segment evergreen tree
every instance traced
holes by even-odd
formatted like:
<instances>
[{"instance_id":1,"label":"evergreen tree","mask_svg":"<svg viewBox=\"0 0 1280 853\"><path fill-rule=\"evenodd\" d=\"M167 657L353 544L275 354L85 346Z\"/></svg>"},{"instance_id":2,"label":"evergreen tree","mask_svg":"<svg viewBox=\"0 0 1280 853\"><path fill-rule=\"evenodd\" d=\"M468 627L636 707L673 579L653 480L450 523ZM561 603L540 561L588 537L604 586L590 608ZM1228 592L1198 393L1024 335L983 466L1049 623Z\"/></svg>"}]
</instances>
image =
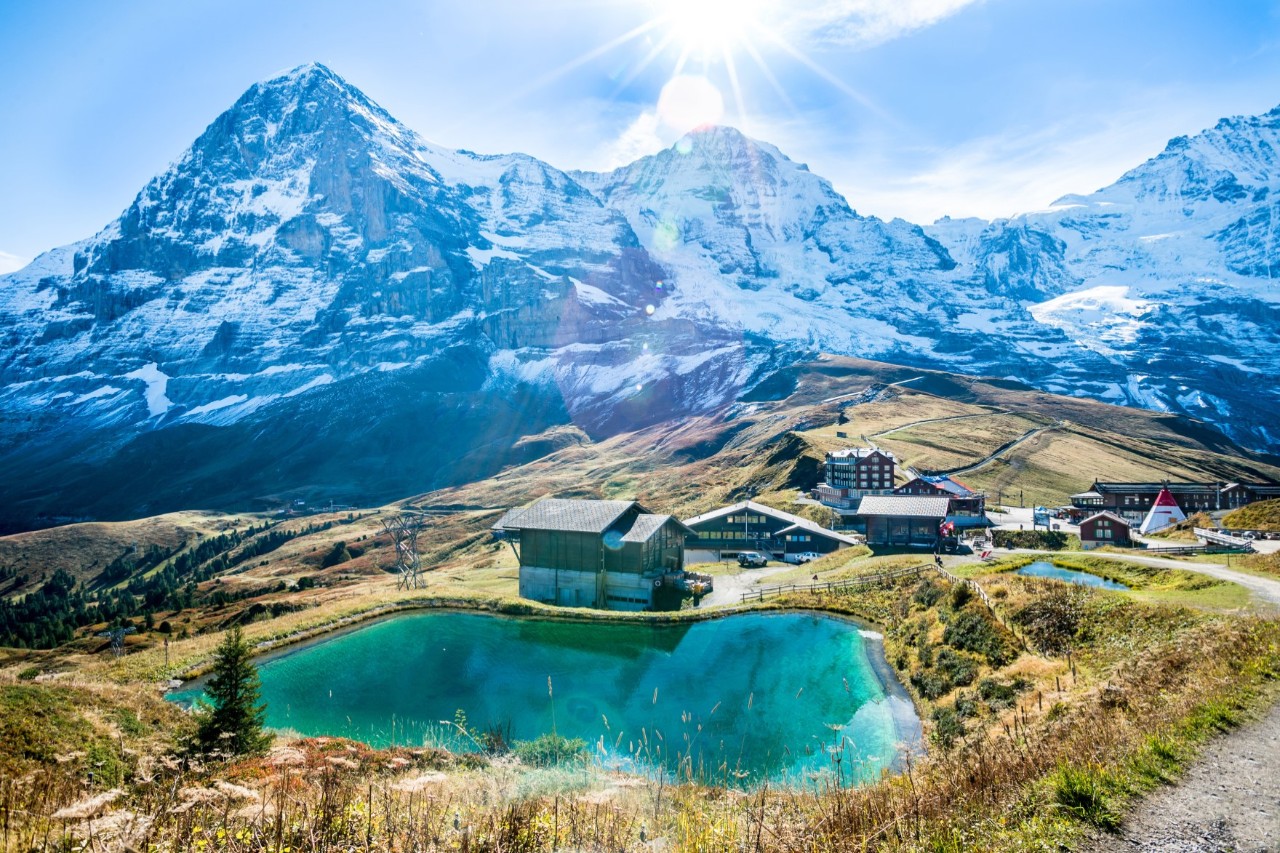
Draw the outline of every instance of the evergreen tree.
<instances>
[{"instance_id":1,"label":"evergreen tree","mask_svg":"<svg viewBox=\"0 0 1280 853\"><path fill-rule=\"evenodd\" d=\"M260 681L256 667L251 660L252 649L237 626L228 632L215 651L214 674L205 691L210 702L201 708L197 736L200 747L206 752L223 751L238 755L264 752L271 742L273 736L263 731L266 706L260 703Z\"/></svg>"}]
</instances>

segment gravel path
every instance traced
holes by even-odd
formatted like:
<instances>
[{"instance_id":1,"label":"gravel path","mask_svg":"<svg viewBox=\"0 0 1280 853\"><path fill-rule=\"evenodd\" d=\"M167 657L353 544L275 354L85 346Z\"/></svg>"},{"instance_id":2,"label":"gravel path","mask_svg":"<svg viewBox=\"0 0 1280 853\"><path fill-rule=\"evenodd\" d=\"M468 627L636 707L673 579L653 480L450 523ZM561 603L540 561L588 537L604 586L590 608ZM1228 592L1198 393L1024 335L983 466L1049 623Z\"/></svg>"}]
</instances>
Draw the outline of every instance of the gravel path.
<instances>
[{"instance_id":1,"label":"gravel path","mask_svg":"<svg viewBox=\"0 0 1280 853\"><path fill-rule=\"evenodd\" d=\"M1280 851L1280 704L1276 705L1259 721L1214 740L1178 784L1158 791L1141 802L1117 835L1098 838L1084 849L1089 853L1208 853Z\"/></svg>"},{"instance_id":2,"label":"gravel path","mask_svg":"<svg viewBox=\"0 0 1280 853\"><path fill-rule=\"evenodd\" d=\"M753 588L768 577L796 568L792 565L782 564L756 569L744 570L735 574L715 576L713 584L713 592L701 600L700 607L707 607L719 605L736 605L741 603L741 594ZM698 568L694 565L693 570Z\"/></svg>"}]
</instances>

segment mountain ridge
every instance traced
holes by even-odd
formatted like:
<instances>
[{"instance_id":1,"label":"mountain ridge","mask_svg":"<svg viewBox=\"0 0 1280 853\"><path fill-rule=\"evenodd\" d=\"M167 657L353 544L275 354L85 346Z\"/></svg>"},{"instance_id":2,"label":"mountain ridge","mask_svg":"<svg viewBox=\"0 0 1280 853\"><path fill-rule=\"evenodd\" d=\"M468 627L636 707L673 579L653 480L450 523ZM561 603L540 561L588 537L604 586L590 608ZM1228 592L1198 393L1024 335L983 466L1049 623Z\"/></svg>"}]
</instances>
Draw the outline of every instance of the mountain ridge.
<instances>
[{"instance_id":1,"label":"mountain ridge","mask_svg":"<svg viewBox=\"0 0 1280 853\"><path fill-rule=\"evenodd\" d=\"M135 491L147 487L124 463L149 446L172 465L191 447L270 467L268 455L236 449L257 434L288 441L288 424L312 432L329 455L344 453L340 429L422 447L412 471L424 485L446 485L467 473L439 461L489 457L476 471L500 468L522 436L572 422L595 437L729 404L775 371L821 350L1018 379L1050 390L1183 412L1220 425L1238 441L1267 449L1280 446L1268 425L1280 396L1275 298L1256 273L1270 274L1273 250L1258 244L1253 219L1271 215L1273 178L1260 166L1238 176L1222 163L1264 162L1277 121L1223 121L1209 140L1187 137L1092 196L1069 197L1053 211L991 222L943 221L926 226L862 215L824 179L770 145L721 126L689 134L670 148L610 173L565 172L527 155L449 151L424 140L324 65L311 64L252 86L97 236L48 252L0 281L0 468L17 484L0 493L19 515L76 514L77 484L110 475ZM309 488L307 472L296 465L262 486L264 495ZM1179 355L1235 323L1250 332L1191 358ZM1132 235L1180 217L1194 225L1147 245ZM33 458L52 466L53 484L26 484ZM397 419L430 424L421 438L394 428ZM365 467L395 464L391 452L364 456ZM1168 285L1174 256L1178 276L1217 279ZM190 494L217 496L206 475ZM213 429L219 440L181 438Z\"/></svg>"}]
</instances>

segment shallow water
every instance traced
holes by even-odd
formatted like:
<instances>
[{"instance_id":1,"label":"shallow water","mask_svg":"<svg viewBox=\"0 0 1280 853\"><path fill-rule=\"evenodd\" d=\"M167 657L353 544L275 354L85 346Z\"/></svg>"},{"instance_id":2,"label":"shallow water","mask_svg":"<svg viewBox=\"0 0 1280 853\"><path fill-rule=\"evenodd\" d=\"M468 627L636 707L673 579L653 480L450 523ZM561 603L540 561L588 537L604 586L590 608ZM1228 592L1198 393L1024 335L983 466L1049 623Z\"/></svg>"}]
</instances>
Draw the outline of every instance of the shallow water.
<instances>
[{"instance_id":1,"label":"shallow water","mask_svg":"<svg viewBox=\"0 0 1280 853\"><path fill-rule=\"evenodd\" d=\"M1022 575L1054 579L1070 583L1087 586L1112 590L1129 590L1128 586L1085 572L1059 567L1045 561L1037 561L1017 570L1017 574Z\"/></svg>"},{"instance_id":2,"label":"shallow water","mask_svg":"<svg viewBox=\"0 0 1280 853\"><path fill-rule=\"evenodd\" d=\"M467 748L442 722L463 711L469 727L483 731L494 725L523 741L551 731L586 740L606 763L684 768L707 780L731 782L836 779L847 783L874 779L898 758L900 744L918 750L921 729L912 706L884 663L881 648L847 621L810 614L752 614L678 625L595 623L508 618L452 612L424 612L393 617L265 661L260 668L269 726L310 735L343 735L379 746L433 742ZM193 699L199 689L171 695L179 701Z\"/></svg>"}]
</instances>

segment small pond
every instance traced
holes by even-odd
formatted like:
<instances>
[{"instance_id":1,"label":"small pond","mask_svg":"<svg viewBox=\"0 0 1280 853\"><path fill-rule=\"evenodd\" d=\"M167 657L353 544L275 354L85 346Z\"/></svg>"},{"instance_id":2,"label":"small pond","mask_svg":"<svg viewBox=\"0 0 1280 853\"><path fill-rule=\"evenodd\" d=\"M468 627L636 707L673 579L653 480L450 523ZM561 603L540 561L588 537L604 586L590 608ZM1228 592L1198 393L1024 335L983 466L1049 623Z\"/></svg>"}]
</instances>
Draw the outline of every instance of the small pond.
<instances>
[{"instance_id":1,"label":"small pond","mask_svg":"<svg viewBox=\"0 0 1280 853\"><path fill-rule=\"evenodd\" d=\"M1113 590L1129 590L1126 585L1116 582L1085 572L1063 568L1044 561L1037 561L1019 569L1015 572L1020 575L1053 579L1070 583L1098 588Z\"/></svg>"},{"instance_id":2,"label":"small pond","mask_svg":"<svg viewBox=\"0 0 1280 853\"><path fill-rule=\"evenodd\" d=\"M801 784L837 780L847 784L876 779L883 768L895 766L903 750L919 751L922 731L912 704L886 663L878 640L849 621L811 614L751 614L676 625L524 619L454 612L420 612L393 617L266 659L260 667L268 725L308 735L344 735L378 746L433 743L463 750L469 745L445 724L461 711L472 729L498 727L513 739L528 740L550 731L587 741L598 760L625 768L687 768L706 780L746 785L764 780ZM195 685L169 698L190 702L201 690Z\"/></svg>"}]
</instances>

